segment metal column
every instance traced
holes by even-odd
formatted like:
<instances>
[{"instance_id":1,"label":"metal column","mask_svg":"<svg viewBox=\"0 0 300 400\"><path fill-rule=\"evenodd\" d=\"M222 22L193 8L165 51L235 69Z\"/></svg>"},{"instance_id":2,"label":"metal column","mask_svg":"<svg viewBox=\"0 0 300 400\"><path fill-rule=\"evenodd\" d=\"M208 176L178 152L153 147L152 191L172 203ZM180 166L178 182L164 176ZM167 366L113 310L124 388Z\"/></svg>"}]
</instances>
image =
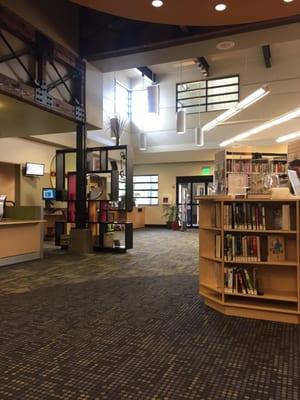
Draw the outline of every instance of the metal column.
<instances>
[{"instance_id":1,"label":"metal column","mask_svg":"<svg viewBox=\"0 0 300 400\"><path fill-rule=\"evenodd\" d=\"M85 123L78 123L76 130L76 229L82 229L86 228L86 127Z\"/></svg>"}]
</instances>

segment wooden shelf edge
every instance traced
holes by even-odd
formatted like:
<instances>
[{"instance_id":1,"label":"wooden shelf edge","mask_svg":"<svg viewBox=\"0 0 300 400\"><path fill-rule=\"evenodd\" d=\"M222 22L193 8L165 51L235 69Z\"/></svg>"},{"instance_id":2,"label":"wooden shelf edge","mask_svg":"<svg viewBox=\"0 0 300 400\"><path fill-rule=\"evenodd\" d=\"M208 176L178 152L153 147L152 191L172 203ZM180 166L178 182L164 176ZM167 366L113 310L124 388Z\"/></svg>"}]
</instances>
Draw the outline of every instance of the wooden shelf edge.
<instances>
[{"instance_id":1,"label":"wooden shelf edge","mask_svg":"<svg viewBox=\"0 0 300 400\"><path fill-rule=\"evenodd\" d=\"M252 233L271 234L297 234L297 231L295 230L270 230L244 229L231 229L233 228L226 229L224 227L224 232L228 232L247 233Z\"/></svg>"},{"instance_id":2,"label":"wooden shelf edge","mask_svg":"<svg viewBox=\"0 0 300 400\"><path fill-rule=\"evenodd\" d=\"M218 288L208 284L201 282L200 281L200 286L202 286L210 290L214 291L219 294L222 294L222 290Z\"/></svg>"},{"instance_id":3,"label":"wooden shelf edge","mask_svg":"<svg viewBox=\"0 0 300 400\"><path fill-rule=\"evenodd\" d=\"M203 226L199 226L199 229L208 230L216 231L220 231L222 230L221 227L215 227Z\"/></svg>"},{"instance_id":4,"label":"wooden shelf edge","mask_svg":"<svg viewBox=\"0 0 300 400\"><path fill-rule=\"evenodd\" d=\"M222 261L222 259L217 258L208 256L204 256L200 254L199 257L207 260L221 263Z\"/></svg>"},{"instance_id":5,"label":"wooden shelf edge","mask_svg":"<svg viewBox=\"0 0 300 400\"><path fill-rule=\"evenodd\" d=\"M281 266L285 267L290 266L297 267L298 265L296 261L284 261L280 262L272 261L274 262L264 261L228 261L224 260L224 264L236 264L251 265L255 265L274 266Z\"/></svg>"},{"instance_id":6,"label":"wooden shelf edge","mask_svg":"<svg viewBox=\"0 0 300 400\"><path fill-rule=\"evenodd\" d=\"M298 303L298 301L297 296L292 296L286 295L288 296L279 295L273 294L275 295L270 294L260 295L255 295L239 293L232 293L224 292L224 295L229 296L236 297L240 297L252 299L265 300L270 300L286 302L291 302Z\"/></svg>"}]
</instances>

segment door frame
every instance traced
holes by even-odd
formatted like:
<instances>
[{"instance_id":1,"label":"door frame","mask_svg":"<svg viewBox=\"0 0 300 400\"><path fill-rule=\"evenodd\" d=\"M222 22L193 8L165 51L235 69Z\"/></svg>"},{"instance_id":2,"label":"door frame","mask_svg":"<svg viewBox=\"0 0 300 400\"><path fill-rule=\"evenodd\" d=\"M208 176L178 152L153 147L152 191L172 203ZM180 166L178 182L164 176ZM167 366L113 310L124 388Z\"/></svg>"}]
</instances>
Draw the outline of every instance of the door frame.
<instances>
[{"instance_id":1,"label":"door frame","mask_svg":"<svg viewBox=\"0 0 300 400\"><path fill-rule=\"evenodd\" d=\"M192 216L193 206L197 205L197 203L193 203L192 201L193 197L192 192L193 187L192 183L204 183L205 185L205 195L207 195L207 192L208 184L213 182L213 175L204 175L202 176L182 176L176 177L176 205L179 206L179 185L182 184L186 184L191 183L191 189L190 196L191 202L187 205L190 205L190 211L189 209L190 217L190 221L192 221ZM193 224L189 225L188 224L188 228L198 228L197 226L193 226Z\"/></svg>"}]
</instances>

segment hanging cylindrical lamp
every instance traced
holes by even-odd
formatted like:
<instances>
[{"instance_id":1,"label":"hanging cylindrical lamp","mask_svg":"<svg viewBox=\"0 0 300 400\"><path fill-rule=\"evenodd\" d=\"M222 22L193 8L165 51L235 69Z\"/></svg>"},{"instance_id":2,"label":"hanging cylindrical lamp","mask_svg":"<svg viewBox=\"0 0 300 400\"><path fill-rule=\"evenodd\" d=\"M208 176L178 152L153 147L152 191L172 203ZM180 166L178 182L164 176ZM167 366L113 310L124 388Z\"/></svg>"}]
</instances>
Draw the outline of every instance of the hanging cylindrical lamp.
<instances>
[{"instance_id":1,"label":"hanging cylindrical lamp","mask_svg":"<svg viewBox=\"0 0 300 400\"><path fill-rule=\"evenodd\" d=\"M143 132L141 132L139 136L139 150L145 151L146 149L147 151L147 141L146 134Z\"/></svg>"},{"instance_id":2,"label":"hanging cylindrical lamp","mask_svg":"<svg viewBox=\"0 0 300 400\"><path fill-rule=\"evenodd\" d=\"M147 87L147 91L148 109L148 113L159 114L159 110L160 106L159 101L160 103L160 94L159 85L151 85Z\"/></svg>"},{"instance_id":3,"label":"hanging cylindrical lamp","mask_svg":"<svg viewBox=\"0 0 300 400\"><path fill-rule=\"evenodd\" d=\"M203 147L204 145L204 133L201 127L197 127L196 129L195 127L195 145L199 147Z\"/></svg>"},{"instance_id":4,"label":"hanging cylindrical lamp","mask_svg":"<svg viewBox=\"0 0 300 400\"><path fill-rule=\"evenodd\" d=\"M176 122L176 130L177 134L184 134L186 130L186 117L185 110L183 109L179 109L176 114L177 117Z\"/></svg>"},{"instance_id":5,"label":"hanging cylindrical lamp","mask_svg":"<svg viewBox=\"0 0 300 400\"><path fill-rule=\"evenodd\" d=\"M116 110L116 72L114 72L113 75L113 90L114 88L113 97L113 108L114 106L113 116L114 117L110 118L110 126L111 138L114 140L118 139L117 138L116 132L118 131L118 120Z\"/></svg>"},{"instance_id":6,"label":"hanging cylindrical lamp","mask_svg":"<svg viewBox=\"0 0 300 400\"><path fill-rule=\"evenodd\" d=\"M117 117L112 117L114 118L110 118L110 126L111 138L114 140L118 139L117 138L116 132L118 132L118 128L119 122Z\"/></svg>"}]
</instances>

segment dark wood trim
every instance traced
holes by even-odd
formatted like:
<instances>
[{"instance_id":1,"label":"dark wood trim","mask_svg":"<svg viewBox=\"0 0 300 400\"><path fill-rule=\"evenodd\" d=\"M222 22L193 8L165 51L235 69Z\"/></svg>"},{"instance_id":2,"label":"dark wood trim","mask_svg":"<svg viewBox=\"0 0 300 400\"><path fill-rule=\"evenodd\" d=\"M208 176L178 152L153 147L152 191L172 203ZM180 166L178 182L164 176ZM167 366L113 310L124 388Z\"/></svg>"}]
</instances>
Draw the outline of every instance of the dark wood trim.
<instances>
[{"instance_id":1,"label":"dark wood trim","mask_svg":"<svg viewBox=\"0 0 300 400\"><path fill-rule=\"evenodd\" d=\"M58 99L54 98L52 106L47 106L36 102L35 93L35 89L31 86L22 82L15 80L4 75L0 73L0 93L14 98L20 101L22 101L39 108L45 111L50 112L70 120L76 122L75 113L75 107L68 103Z\"/></svg>"},{"instance_id":2,"label":"dark wood trim","mask_svg":"<svg viewBox=\"0 0 300 400\"><path fill-rule=\"evenodd\" d=\"M129 48L117 49L113 49L112 51L100 52L89 54L84 51L84 45L81 46L81 55L89 61L96 61L104 59L129 55L136 53L155 50L197 42L237 34L255 31L258 30L272 28L278 26L300 22L300 15L294 15L294 16L272 20L238 25L218 27L218 25L214 31L205 32L183 37L150 44L144 44L140 46L134 46ZM85 40L94 40L90 36L89 38L85 38Z\"/></svg>"},{"instance_id":3,"label":"dark wood trim","mask_svg":"<svg viewBox=\"0 0 300 400\"><path fill-rule=\"evenodd\" d=\"M28 103L45 111L50 112L75 122L85 123L85 82L85 62L69 50L45 35L23 19L5 7L0 6L0 29L10 34L24 42L25 47L33 57L36 67L33 75L31 84L16 80L0 73L0 93ZM55 98L49 95L46 83L46 70L48 62L52 63L56 62L66 67L77 87L80 88L80 104L75 104L73 95L73 104L60 99ZM11 46L11 55L4 56L4 61L13 58L17 58L18 54ZM21 54L25 54L25 50L21 50ZM22 64L21 60L18 61Z\"/></svg>"}]
</instances>

